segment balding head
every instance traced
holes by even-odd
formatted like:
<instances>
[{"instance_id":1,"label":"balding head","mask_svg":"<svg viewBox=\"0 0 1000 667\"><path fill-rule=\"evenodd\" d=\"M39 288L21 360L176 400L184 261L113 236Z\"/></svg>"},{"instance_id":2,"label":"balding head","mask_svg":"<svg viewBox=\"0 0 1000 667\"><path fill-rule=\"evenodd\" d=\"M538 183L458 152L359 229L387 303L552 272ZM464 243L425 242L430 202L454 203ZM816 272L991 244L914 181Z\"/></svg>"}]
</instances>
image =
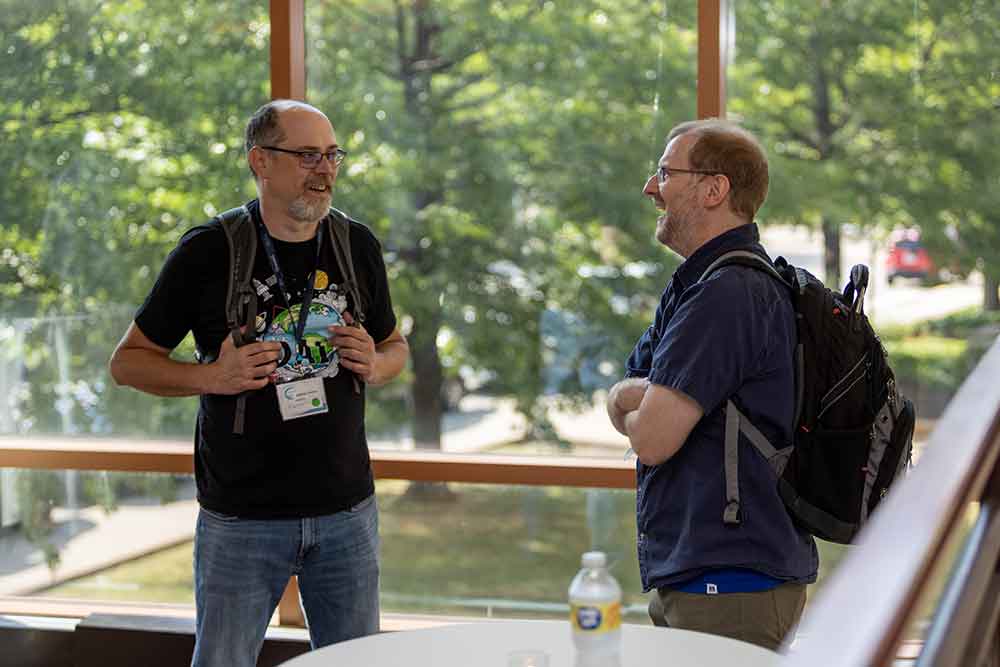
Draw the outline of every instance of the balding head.
<instances>
[{"instance_id":1,"label":"balding head","mask_svg":"<svg viewBox=\"0 0 1000 667\"><path fill-rule=\"evenodd\" d=\"M248 155L254 146L268 146L279 145L287 138L280 122L280 117L284 112L294 109L307 111L322 115L325 119L325 114L315 107L304 102L287 99L276 99L262 106L252 115L247 124L245 131L245 154ZM256 175L251 164L250 169L256 179Z\"/></svg>"}]
</instances>

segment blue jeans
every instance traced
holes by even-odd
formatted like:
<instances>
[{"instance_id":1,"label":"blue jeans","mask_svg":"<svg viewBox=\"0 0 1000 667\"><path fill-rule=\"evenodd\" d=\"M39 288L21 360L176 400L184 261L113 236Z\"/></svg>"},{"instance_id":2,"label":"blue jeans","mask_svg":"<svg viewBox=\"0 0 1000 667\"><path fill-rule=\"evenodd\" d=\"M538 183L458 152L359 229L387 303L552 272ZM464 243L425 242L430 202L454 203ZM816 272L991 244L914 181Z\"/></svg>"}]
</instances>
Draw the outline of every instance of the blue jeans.
<instances>
[{"instance_id":1,"label":"blue jeans","mask_svg":"<svg viewBox=\"0 0 1000 667\"><path fill-rule=\"evenodd\" d=\"M374 494L350 509L331 515L291 520L252 520L223 515L201 508L197 522L194 551L196 611L196 643L191 667L254 667L263 643L265 631L291 575L298 575L301 598L313 648L379 632L378 580L379 576L378 556L379 550L377 509Z\"/></svg>"}]
</instances>

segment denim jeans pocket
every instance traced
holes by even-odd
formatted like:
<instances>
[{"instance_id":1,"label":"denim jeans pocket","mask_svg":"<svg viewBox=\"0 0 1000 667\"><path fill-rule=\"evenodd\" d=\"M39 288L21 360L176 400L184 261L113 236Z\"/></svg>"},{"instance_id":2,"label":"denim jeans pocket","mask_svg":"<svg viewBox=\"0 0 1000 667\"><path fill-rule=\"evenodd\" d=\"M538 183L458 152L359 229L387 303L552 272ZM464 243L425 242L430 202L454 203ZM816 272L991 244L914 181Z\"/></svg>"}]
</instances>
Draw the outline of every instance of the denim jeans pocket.
<instances>
[{"instance_id":1,"label":"denim jeans pocket","mask_svg":"<svg viewBox=\"0 0 1000 667\"><path fill-rule=\"evenodd\" d=\"M206 516L220 522L231 523L239 520L239 516L225 514L210 510L201 506L200 511Z\"/></svg>"},{"instance_id":2,"label":"denim jeans pocket","mask_svg":"<svg viewBox=\"0 0 1000 667\"><path fill-rule=\"evenodd\" d=\"M368 508L371 504L375 502L375 494L373 493L366 498L348 509L349 512L354 513L363 511Z\"/></svg>"}]
</instances>

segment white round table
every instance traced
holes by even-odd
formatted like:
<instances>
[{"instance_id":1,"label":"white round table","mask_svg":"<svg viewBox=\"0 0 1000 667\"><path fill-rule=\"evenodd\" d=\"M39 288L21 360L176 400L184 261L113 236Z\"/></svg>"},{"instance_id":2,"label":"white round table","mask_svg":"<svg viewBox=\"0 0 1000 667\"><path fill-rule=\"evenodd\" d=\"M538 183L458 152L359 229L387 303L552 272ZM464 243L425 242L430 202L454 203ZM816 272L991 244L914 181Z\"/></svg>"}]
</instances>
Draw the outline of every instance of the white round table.
<instances>
[{"instance_id":1,"label":"white round table","mask_svg":"<svg viewBox=\"0 0 1000 667\"><path fill-rule=\"evenodd\" d=\"M531 658L519 662L514 656L519 653L545 656L547 661L534 662L545 667L573 667L578 664L568 621L497 620L444 625L434 628L383 633L339 643L304 654L284 663L282 667L507 667L514 665L532 666ZM658 663L675 667L774 667L781 658L778 654L744 642L690 631L623 624L621 661L610 663L615 667L649 667Z\"/></svg>"}]
</instances>

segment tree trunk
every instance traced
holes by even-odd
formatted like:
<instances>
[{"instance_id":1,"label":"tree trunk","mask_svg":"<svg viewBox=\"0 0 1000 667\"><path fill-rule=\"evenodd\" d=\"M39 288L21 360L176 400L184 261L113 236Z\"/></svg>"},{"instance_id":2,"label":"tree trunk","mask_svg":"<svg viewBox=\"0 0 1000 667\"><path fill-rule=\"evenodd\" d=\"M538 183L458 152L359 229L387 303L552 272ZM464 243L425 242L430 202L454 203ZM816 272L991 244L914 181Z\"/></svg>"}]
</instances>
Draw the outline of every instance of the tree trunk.
<instances>
[{"instance_id":1,"label":"tree trunk","mask_svg":"<svg viewBox=\"0 0 1000 667\"><path fill-rule=\"evenodd\" d=\"M987 311L995 311L1000 310L1000 294L997 293L1000 288L1000 281L996 277L984 274L984 293L983 308Z\"/></svg>"},{"instance_id":2,"label":"tree trunk","mask_svg":"<svg viewBox=\"0 0 1000 667\"><path fill-rule=\"evenodd\" d=\"M433 91L431 82L434 72L429 66L438 59L432 42L441 29L434 19L428 0L417 0L410 8L410 15L401 3L396 5L396 23L400 78L403 84L404 104L415 131L414 142L424 154L433 154L434 117ZM438 294L432 292L424 295L423 302L412 314L414 323L409 336L414 375L411 393L414 408L413 435L415 447L421 450L441 450L442 423L444 408L442 397L443 373L436 340L441 327L442 315ZM426 174L426 179L410 196L416 213L444 199L441 183L431 174ZM446 483L413 481L408 487L406 495L423 499L453 500L455 496ZM426 276L439 270L432 252L425 252L417 245L405 252L412 258L414 270Z\"/></svg>"},{"instance_id":3,"label":"tree trunk","mask_svg":"<svg viewBox=\"0 0 1000 667\"><path fill-rule=\"evenodd\" d=\"M414 407L413 436L417 449L441 450L442 393L443 375L436 342L442 318L437 294L423 294L422 302L412 314L414 322L409 337L414 374L411 392ZM397 3L397 29L399 69L404 91L404 104L414 131L414 144L427 154L432 143L433 119L428 106L432 97L431 74L423 65L434 60L432 39L439 29L429 12L429 1L419 0L408 9ZM430 176L410 194L414 212L418 213L443 199L443 193ZM427 275L439 270L431 253L425 252L414 238L414 246L402 253L409 257L414 271Z\"/></svg>"},{"instance_id":4,"label":"tree trunk","mask_svg":"<svg viewBox=\"0 0 1000 667\"><path fill-rule=\"evenodd\" d=\"M818 152L818 158L821 163L834 157L836 150L834 140L836 129L833 119L833 104L831 94L831 73L827 71L829 48L820 31L815 30L809 39L813 61L814 76L812 81L813 93L812 112L815 129L813 148ZM824 252L823 263L825 284L832 289L839 289L841 256L840 223L829 218L826 214L822 214L821 221L824 243Z\"/></svg>"},{"instance_id":5,"label":"tree trunk","mask_svg":"<svg viewBox=\"0 0 1000 667\"><path fill-rule=\"evenodd\" d=\"M414 325L409 337L414 375L414 379L411 389L414 409L413 428L413 437L416 448L426 450L441 450L441 424L443 412L442 395L443 375L436 342L439 327L433 321L421 322L415 318Z\"/></svg>"},{"instance_id":6,"label":"tree trunk","mask_svg":"<svg viewBox=\"0 0 1000 667\"><path fill-rule=\"evenodd\" d=\"M840 289L841 244L840 231L840 225L826 216L822 216L822 227L824 243L824 281L827 287L835 290Z\"/></svg>"},{"instance_id":7,"label":"tree trunk","mask_svg":"<svg viewBox=\"0 0 1000 667\"><path fill-rule=\"evenodd\" d=\"M415 448L419 450L442 450L442 423L444 408L442 397L443 373L436 341L440 326L440 317L426 314L422 317L414 315L414 324L409 336L414 375L414 380L411 387L411 394L414 410L412 429ZM454 501L458 496L443 482L412 481L407 488L406 495L418 500Z\"/></svg>"}]
</instances>

